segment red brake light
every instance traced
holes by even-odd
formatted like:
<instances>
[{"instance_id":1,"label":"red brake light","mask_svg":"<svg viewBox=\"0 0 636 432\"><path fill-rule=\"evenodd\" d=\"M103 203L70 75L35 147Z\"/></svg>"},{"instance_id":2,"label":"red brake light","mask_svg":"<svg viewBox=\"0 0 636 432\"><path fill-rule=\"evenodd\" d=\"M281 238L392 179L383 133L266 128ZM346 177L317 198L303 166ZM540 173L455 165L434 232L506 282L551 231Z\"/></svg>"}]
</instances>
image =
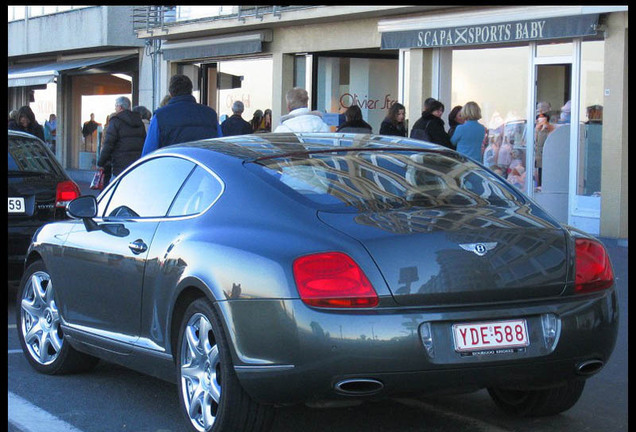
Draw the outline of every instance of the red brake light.
<instances>
[{"instance_id":1,"label":"red brake light","mask_svg":"<svg viewBox=\"0 0 636 432\"><path fill-rule=\"evenodd\" d=\"M575 285L575 292L580 293L592 292L609 288L613 283L614 277L608 254L603 245L596 241L583 238L579 238L575 240L576 254L576 261L575 268L576 272Z\"/></svg>"},{"instance_id":2,"label":"red brake light","mask_svg":"<svg viewBox=\"0 0 636 432\"><path fill-rule=\"evenodd\" d=\"M294 275L301 299L308 305L316 307L345 308L376 307L379 301L377 294L361 269L348 255L338 252L330 252L310 255L296 259L293 265Z\"/></svg>"},{"instance_id":3,"label":"red brake light","mask_svg":"<svg viewBox=\"0 0 636 432\"><path fill-rule=\"evenodd\" d=\"M81 195L80 190L77 184L70 180L69 180L58 183L56 190L56 202L55 206L58 207L64 208L74 199Z\"/></svg>"}]
</instances>

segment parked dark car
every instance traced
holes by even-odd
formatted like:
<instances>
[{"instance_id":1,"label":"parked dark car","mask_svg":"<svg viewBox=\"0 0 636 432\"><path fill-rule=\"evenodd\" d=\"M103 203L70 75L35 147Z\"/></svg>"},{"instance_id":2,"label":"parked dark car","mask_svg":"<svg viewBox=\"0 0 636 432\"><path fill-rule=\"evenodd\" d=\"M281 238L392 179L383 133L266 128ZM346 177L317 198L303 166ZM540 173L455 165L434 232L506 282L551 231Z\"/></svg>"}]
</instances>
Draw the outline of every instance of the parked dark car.
<instances>
[{"instance_id":1,"label":"parked dark car","mask_svg":"<svg viewBox=\"0 0 636 432\"><path fill-rule=\"evenodd\" d=\"M9 281L21 279L25 257L33 235L37 229L49 222L68 218L66 214L66 205L81 194L79 187L71 180L53 154L40 139L23 132L8 130L8 259Z\"/></svg>"},{"instance_id":2,"label":"parked dark car","mask_svg":"<svg viewBox=\"0 0 636 432\"><path fill-rule=\"evenodd\" d=\"M617 337L618 308L611 262L602 244L586 234L564 226L496 174L451 150L414 140L368 135L330 134L259 134L179 144L155 151L133 164L98 196L78 197L67 210L76 220L48 224L33 238L19 295L18 332L27 359L37 371L52 374L90 369L100 357L176 383L189 428L198 431L252 431L269 429L276 404L386 397L390 395L488 389L497 405L512 414L526 416L554 415L576 404L587 378L600 370L610 357Z\"/></svg>"}]
</instances>

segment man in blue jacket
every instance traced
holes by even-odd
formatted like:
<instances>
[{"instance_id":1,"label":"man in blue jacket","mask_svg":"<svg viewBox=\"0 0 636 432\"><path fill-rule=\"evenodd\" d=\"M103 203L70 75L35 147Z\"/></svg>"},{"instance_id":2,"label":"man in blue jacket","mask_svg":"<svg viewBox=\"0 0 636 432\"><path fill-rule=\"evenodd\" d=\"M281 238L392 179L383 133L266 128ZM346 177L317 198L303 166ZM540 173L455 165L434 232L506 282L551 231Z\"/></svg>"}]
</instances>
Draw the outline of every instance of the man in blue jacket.
<instances>
[{"instance_id":1,"label":"man in blue jacket","mask_svg":"<svg viewBox=\"0 0 636 432\"><path fill-rule=\"evenodd\" d=\"M173 75L170 80L169 91L171 97L167 105L156 110L151 120L143 147L142 156L147 154L159 148L173 144L203 139L220 137L222 135L215 110L207 106L197 103L192 93L193 86L190 78L184 75Z\"/></svg>"}]
</instances>

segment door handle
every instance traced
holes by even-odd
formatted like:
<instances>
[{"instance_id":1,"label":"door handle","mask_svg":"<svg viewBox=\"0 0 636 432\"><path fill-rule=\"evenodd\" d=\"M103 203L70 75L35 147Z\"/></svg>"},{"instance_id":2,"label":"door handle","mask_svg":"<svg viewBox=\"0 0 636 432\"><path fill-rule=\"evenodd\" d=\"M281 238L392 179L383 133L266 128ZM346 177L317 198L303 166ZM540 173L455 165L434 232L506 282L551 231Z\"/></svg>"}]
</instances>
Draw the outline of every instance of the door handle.
<instances>
[{"instance_id":1,"label":"door handle","mask_svg":"<svg viewBox=\"0 0 636 432\"><path fill-rule=\"evenodd\" d=\"M144 242L142 239L138 239L133 242L129 243L129 249L135 254L140 254L144 252L148 249L148 247Z\"/></svg>"}]
</instances>

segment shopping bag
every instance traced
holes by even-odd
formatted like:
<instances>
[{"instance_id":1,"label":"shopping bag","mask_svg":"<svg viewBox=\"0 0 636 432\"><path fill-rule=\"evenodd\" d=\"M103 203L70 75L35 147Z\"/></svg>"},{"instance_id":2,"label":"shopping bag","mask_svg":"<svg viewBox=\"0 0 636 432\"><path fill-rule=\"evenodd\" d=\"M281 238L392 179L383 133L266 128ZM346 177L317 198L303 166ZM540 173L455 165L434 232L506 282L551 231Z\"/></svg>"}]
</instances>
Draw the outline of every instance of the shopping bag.
<instances>
[{"instance_id":1,"label":"shopping bag","mask_svg":"<svg viewBox=\"0 0 636 432\"><path fill-rule=\"evenodd\" d=\"M90 185L90 189L95 190L102 190L104 187L104 170L100 167L95 173L92 180Z\"/></svg>"}]
</instances>

